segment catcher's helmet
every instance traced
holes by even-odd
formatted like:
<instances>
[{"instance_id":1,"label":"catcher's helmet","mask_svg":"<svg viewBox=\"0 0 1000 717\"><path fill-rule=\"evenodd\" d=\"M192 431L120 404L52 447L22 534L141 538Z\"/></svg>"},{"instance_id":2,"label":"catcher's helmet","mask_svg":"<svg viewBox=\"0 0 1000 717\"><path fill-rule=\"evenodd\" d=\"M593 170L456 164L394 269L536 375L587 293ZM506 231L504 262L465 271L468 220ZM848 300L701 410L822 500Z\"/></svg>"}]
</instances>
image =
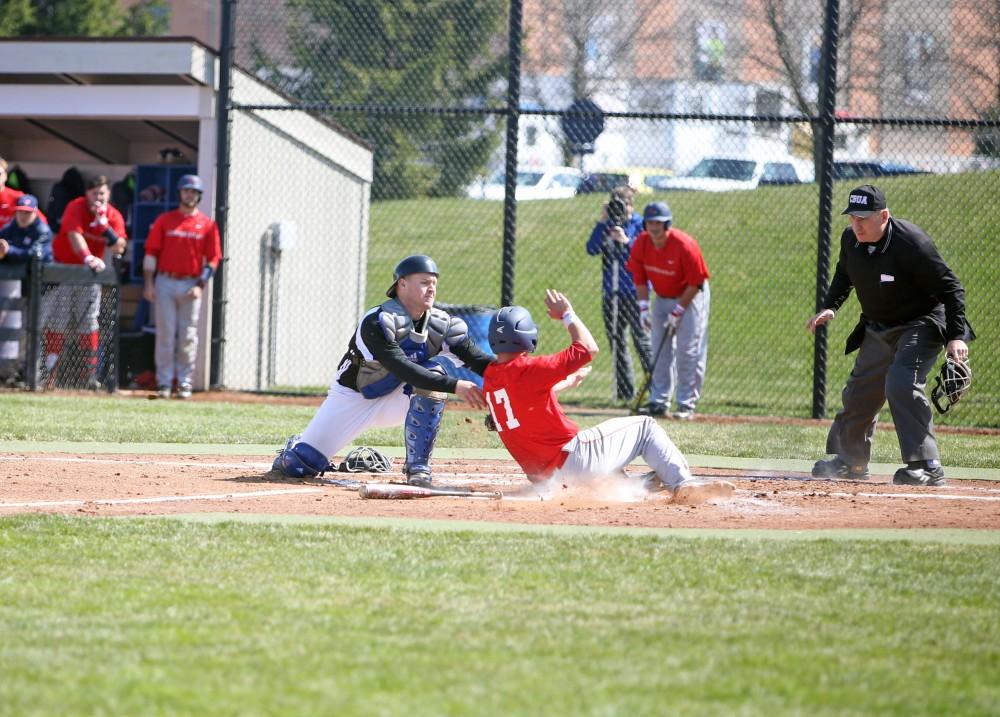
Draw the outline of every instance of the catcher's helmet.
<instances>
[{"instance_id":1,"label":"catcher's helmet","mask_svg":"<svg viewBox=\"0 0 1000 717\"><path fill-rule=\"evenodd\" d=\"M931 398L937 410L942 414L946 413L949 409L957 403L968 390L971 385L972 375L971 369L967 361L959 361L948 355L935 379L935 386L932 391Z\"/></svg>"},{"instance_id":2,"label":"catcher's helmet","mask_svg":"<svg viewBox=\"0 0 1000 717\"><path fill-rule=\"evenodd\" d=\"M393 282L386 292L386 296L393 298L396 294L396 287L399 279L414 273L428 273L436 276L439 274L437 265L429 256L423 255L411 255L400 261L395 268L393 276Z\"/></svg>"},{"instance_id":3,"label":"catcher's helmet","mask_svg":"<svg viewBox=\"0 0 1000 717\"><path fill-rule=\"evenodd\" d=\"M199 176L188 174L189 175L184 175L179 179L177 187L178 191L185 189L193 189L201 193L204 193L204 184Z\"/></svg>"},{"instance_id":4,"label":"catcher's helmet","mask_svg":"<svg viewBox=\"0 0 1000 717\"><path fill-rule=\"evenodd\" d=\"M391 460L379 451L369 447L361 446L350 451L338 467L339 472L377 472L381 473L388 472L391 468Z\"/></svg>"},{"instance_id":5,"label":"catcher's helmet","mask_svg":"<svg viewBox=\"0 0 1000 717\"><path fill-rule=\"evenodd\" d=\"M491 319L488 331L488 338L490 346L494 353L507 352L533 352L537 345L538 330L528 310L519 306L508 306L500 309Z\"/></svg>"}]
</instances>

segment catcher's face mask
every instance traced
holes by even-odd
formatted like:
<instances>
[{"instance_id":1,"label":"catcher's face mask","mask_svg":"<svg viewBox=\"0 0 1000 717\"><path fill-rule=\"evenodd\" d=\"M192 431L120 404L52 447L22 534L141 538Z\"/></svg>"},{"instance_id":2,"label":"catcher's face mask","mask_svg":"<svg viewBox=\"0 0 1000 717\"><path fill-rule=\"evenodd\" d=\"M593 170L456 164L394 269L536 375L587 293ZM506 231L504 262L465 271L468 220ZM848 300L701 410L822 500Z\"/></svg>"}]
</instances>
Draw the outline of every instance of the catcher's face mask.
<instances>
[{"instance_id":1,"label":"catcher's face mask","mask_svg":"<svg viewBox=\"0 0 1000 717\"><path fill-rule=\"evenodd\" d=\"M961 399L971 386L972 374L971 369L968 363L959 361L948 355L935 380L935 385L931 394L932 402L939 413L944 414Z\"/></svg>"},{"instance_id":2,"label":"catcher's face mask","mask_svg":"<svg viewBox=\"0 0 1000 717\"><path fill-rule=\"evenodd\" d=\"M347 454L337 469L341 472L373 472L382 473L389 472L391 468L391 461L387 456L372 448L363 446L354 449Z\"/></svg>"}]
</instances>

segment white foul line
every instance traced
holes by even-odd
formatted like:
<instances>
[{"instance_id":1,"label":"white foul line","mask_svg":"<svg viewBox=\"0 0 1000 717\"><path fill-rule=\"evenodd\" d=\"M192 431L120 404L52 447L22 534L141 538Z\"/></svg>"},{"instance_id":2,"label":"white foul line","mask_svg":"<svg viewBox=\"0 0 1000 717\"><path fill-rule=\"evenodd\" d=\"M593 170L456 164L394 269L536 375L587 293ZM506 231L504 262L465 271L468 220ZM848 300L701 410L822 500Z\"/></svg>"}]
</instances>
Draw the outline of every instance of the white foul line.
<instances>
[{"instance_id":1,"label":"white foul line","mask_svg":"<svg viewBox=\"0 0 1000 717\"><path fill-rule=\"evenodd\" d=\"M49 507L70 506L81 506L90 504L113 505L144 504L204 500L221 500L237 498L264 497L282 495L323 493L323 489L315 488L296 488L228 493L142 498L116 499L75 500L57 501L40 501L17 503L0 503L0 509L7 508Z\"/></svg>"},{"instance_id":2,"label":"white foul line","mask_svg":"<svg viewBox=\"0 0 1000 717\"><path fill-rule=\"evenodd\" d=\"M993 502L1000 501L1000 496L979 496L932 493L876 493L860 492L856 493L844 492L823 492L781 491L768 494L780 496L780 495L834 497L858 497L881 498L912 499L954 500L973 501L984 501Z\"/></svg>"}]
</instances>

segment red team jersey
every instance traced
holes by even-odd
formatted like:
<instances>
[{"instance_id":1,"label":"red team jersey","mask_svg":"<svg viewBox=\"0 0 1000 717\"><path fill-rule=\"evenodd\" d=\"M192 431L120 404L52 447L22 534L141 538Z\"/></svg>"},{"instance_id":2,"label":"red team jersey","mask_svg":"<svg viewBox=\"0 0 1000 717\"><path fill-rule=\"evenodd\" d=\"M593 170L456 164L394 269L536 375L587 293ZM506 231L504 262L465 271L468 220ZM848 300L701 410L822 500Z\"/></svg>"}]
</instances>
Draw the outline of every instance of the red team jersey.
<instances>
[{"instance_id":1,"label":"red team jersey","mask_svg":"<svg viewBox=\"0 0 1000 717\"><path fill-rule=\"evenodd\" d=\"M699 247L695 239L684 232L672 227L667 232L667 241L661 249L656 249L648 233L644 231L637 237L632 249L626 266L632 272L636 286L646 285L647 280L651 281L656 295L667 298L676 298L682 294L686 285L699 286L709 278L709 273Z\"/></svg>"},{"instance_id":2,"label":"red team jersey","mask_svg":"<svg viewBox=\"0 0 1000 717\"><path fill-rule=\"evenodd\" d=\"M483 391L499 435L505 446L531 480L538 481L546 478L563 465L568 454L562 451L562 447L577 435L579 428L566 417L553 390L554 385L590 362L591 356L582 343L575 341L567 349L555 354L536 357L524 354L507 363L491 363L484 372Z\"/></svg>"},{"instance_id":3,"label":"red team jersey","mask_svg":"<svg viewBox=\"0 0 1000 717\"><path fill-rule=\"evenodd\" d=\"M216 268L221 256L220 236L216 223L200 210L191 215L186 215L178 209L161 214L155 221L149 233L145 247L145 254L157 257L157 271L191 277L200 275L205 262Z\"/></svg>"},{"instance_id":4,"label":"red team jersey","mask_svg":"<svg viewBox=\"0 0 1000 717\"><path fill-rule=\"evenodd\" d=\"M103 257L108 244L104 235L107 228L94 223L95 216L91 213L87 198L83 196L71 200L64 211L59 232L52 244L54 262L73 264L83 264L84 257L73 250L68 237L70 232L77 232L83 236L90 251L94 256ZM109 227L121 238L127 238L124 220L119 210L108 204L107 218Z\"/></svg>"}]
</instances>

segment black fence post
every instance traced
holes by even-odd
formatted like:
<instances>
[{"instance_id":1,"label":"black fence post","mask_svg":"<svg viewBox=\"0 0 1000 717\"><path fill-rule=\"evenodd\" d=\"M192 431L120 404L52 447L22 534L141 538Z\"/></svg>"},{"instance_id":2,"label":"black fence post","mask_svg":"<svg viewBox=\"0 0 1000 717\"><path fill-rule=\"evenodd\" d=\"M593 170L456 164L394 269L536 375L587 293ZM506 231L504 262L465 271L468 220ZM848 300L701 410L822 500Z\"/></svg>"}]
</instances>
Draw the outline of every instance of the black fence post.
<instances>
[{"instance_id":1,"label":"black fence post","mask_svg":"<svg viewBox=\"0 0 1000 717\"><path fill-rule=\"evenodd\" d=\"M500 306L506 306L514 303L516 223L516 186L518 162L518 140L519 132L521 53L523 9L521 0L511 0L509 19L508 68L508 83L506 117L506 150L503 248Z\"/></svg>"},{"instance_id":2,"label":"black fence post","mask_svg":"<svg viewBox=\"0 0 1000 717\"><path fill-rule=\"evenodd\" d=\"M224 364L226 299L225 294L228 202L231 141L231 113L232 71L235 54L235 25L237 0L221 0L220 72L217 105L217 139L215 209L215 220L219 229L222 255L213 283L211 322L211 346L209 380L210 389L221 386Z\"/></svg>"},{"instance_id":3,"label":"black fence post","mask_svg":"<svg viewBox=\"0 0 1000 717\"><path fill-rule=\"evenodd\" d=\"M38 373L41 337L39 327L41 292L41 257L36 254L31 257L28 279L28 286L29 302L27 308L26 361L25 378L28 388L32 391L38 391Z\"/></svg>"},{"instance_id":4,"label":"black fence post","mask_svg":"<svg viewBox=\"0 0 1000 717\"><path fill-rule=\"evenodd\" d=\"M819 202L816 288L815 311L821 310L830 275L831 222L833 183L833 155L836 124L836 89L839 22L839 0L827 0L825 13L824 32L821 53L821 71L818 108L820 135L817 140L820 144L819 180L820 184ZM821 418L825 416L826 390L826 374L828 347L826 326L816 329L814 348L812 418Z\"/></svg>"}]
</instances>

